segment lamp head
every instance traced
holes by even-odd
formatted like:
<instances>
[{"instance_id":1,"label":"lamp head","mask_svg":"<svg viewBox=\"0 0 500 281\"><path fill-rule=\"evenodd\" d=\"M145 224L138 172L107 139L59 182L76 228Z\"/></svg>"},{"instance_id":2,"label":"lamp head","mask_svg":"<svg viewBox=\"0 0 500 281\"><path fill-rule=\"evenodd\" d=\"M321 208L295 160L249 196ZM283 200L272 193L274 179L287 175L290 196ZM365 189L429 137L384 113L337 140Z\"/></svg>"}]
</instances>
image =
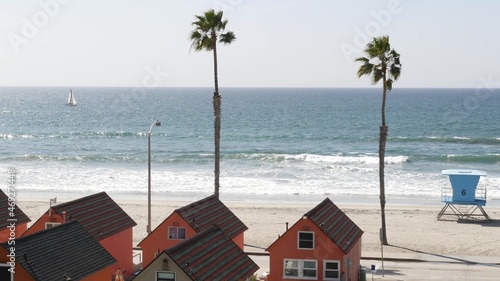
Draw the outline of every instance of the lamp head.
<instances>
[{"instance_id":1,"label":"lamp head","mask_svg":"<svg viewBox=\"0 0 500 281\"><path fill-rule=\"evenodd\" d=\"M155 126L161 126L161 123L158 119L155 124Z\"/></svg>"}]
</instances>

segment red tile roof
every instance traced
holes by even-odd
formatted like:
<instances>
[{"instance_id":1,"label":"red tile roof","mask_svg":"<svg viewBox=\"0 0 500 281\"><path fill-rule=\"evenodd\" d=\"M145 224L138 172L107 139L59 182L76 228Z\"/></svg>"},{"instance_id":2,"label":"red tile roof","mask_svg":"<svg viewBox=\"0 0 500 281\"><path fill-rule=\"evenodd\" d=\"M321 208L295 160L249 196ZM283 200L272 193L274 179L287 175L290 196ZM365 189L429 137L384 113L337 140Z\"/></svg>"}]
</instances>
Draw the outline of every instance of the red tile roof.
<instances>
[{"instance_id":1,"label":"red tile roof","mask_svg":"<svg viewBox=\"0 0 500 281\"><path fill-rule=\"evenodd\" d=\"M112 199L108 196L106 192L101 192L96 194L95 194L64 203L52 206L52 209L60 215L64 212L66 212L67 221L73 220L77 220L84 226L86 230L98 240L100 240L121 232L136 225L136 222Z\"/></svg>"},{"instance_id":2,"label":"red tile roof","mask_svg":"<svg viewBox=\"0 0 500 281\"><path fill-rule=\"evenodd\" d=\"M219 200L217 196L212 195L206 198L190 204L176 210L175 211L198 232L202 231L211 227L216 223L229 237L233 238L242 233L248 229L246 225Z\"/></svg>"},{"instance_id":3,"label":"red tile roof","mask_svg":"<svg viewBox=\"0 0 500 281\"><path fill-rule=\"evenodd\" d=\"M10 219L16 219L15 223L18 224L27 223L31 221L23 211L16 205L15 205L9 209L10 205L9 198L1 189L0 192L0 230L5 228L10 225ZM15 202L16 201L10 201ZM17 198L12 198L15 199Z\"/></svg>"},{"instance_id":4,"label":"red tile roof","mask_svg":"<svg viewBox=\"0 0 500 281\"><path fill-rule=\"evenodd\" d=\"M260 268L216 225L214 225L186 240L164 251L192 280L244 280L256 272Z\"/></svg>"},{"instance_id":5,"label":"red tile roof","mask_svg":"<svg viewBox=\"0 0 500 281\"><path fill-rule=\"evenodd\" d=\"M363 231L343 212L327 197L325 200L304 215L325 232L325 233L343 252L347 254L357 241L361 238Z\"/></svg>"}]
</instances>

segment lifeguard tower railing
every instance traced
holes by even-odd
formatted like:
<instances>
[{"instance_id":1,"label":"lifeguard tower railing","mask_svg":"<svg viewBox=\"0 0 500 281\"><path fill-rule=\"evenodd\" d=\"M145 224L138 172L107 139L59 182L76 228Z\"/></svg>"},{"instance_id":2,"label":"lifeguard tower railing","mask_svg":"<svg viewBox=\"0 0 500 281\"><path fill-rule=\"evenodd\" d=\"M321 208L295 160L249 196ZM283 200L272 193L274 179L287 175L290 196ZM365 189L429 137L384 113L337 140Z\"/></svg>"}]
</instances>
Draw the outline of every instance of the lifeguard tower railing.
<instances>
[{"instance_id":1,"label":"lifeguard tower railing","mask_svg":"<svg viewBox=\"0 0 500 281\"><path fill-rule=\"evenodd\" d=\"M487 221L491 221L491 219L482 207L486 205L487 192L487 188L482 185L478 186L479 180L481 176L487 176L487 173L483 171L473 170L443 170L441 174L449 176L451 187L443 187L441 191L441 202L445 203L445 205L436 218L440 220L442 216L448 215L455 216L462 220L476 219L480 217Z\"/></svg>"}]
</instances>

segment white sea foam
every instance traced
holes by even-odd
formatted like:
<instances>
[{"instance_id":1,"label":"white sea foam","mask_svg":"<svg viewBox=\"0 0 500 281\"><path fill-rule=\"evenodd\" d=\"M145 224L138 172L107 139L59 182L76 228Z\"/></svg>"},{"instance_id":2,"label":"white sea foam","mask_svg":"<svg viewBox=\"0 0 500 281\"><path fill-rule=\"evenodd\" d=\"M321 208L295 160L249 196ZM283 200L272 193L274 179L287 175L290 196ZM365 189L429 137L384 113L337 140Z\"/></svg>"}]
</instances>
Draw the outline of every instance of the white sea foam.
<instances>
[{"instance_id":1,"label":"white sea foam","mask_svg":"<svg viewBox=\"0 0 500 281\"><path fill-rule=\"evenodd\" d=\"M335 155L328 155L306 154L246 154L246 157L253 158L257 158L262 160L273 161L298 161L316 163L341 164L366 164L373 165L378 164L378 156L366 155L355 156ZM385 156L385 164L400 164L404 163L408 161L409 157L401 155L402 156Z\"/></svg>"},{"instance_id":2,"label":"white sea foam","mask_svg":"<svg viewBox=\"0 0 500 281\"><path fill-rule=\"evenodd\" d=\"M13 139L17 138L22 139L34 139L35 137L35 135L29 134L21 134L17 135L13 134L0 134L0 138L7 139Z\"/></svg>"},{"instance_id":3,"label":"white sea foam","mask_svg":"<svg viewBox=\"0 0 500 281\"><path fill-rule=\"evenodd\" d=\"M375 168L369 172L363 169L353 170L337 169L327 170L307 170L307 173L298 173L295 166L280 172L279 170L262 172L266 169L258 169L241 174L245 171L232 170L228 167L221 172L221 192L236 195L244 199L246 194L257 195L323 195L328 194L334 195L377 196L379 191L378 172ZM25 166L18 167L17 187L21 197L24 191L34 190L47 192L48 196L56 196L58 191L73 192L95 192L104 191L125 194L147 194L147 170L130 167L111 168L104 165L93 167L73 165L69 167L57 163L47 165L43 168ZM191 193L196 194L213 192L213 173L211 169L194 169L190 171L181 170L175 171L167 170L163 167L156 167L152 172L152 189L154 193ZM396 196L433 197L439 200L441 188L449 185L449 180L438 173L429 174L425 173L405 172L388 168L386 172L386 194ZM494 188L499 185L499 180L494 177L481 178L480 184L489 187L488 197L500 199L500 190Z\"/></svg>"}]
</instances>

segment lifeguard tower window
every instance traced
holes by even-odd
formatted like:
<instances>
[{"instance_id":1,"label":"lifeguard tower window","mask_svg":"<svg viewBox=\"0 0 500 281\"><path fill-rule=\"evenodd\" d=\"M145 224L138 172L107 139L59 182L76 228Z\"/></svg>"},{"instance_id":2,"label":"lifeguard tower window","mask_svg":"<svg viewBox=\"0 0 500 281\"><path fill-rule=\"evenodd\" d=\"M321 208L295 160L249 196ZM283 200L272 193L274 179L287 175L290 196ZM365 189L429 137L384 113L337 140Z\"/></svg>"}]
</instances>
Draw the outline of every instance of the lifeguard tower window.
<instances>
[{"instance_id":1,"label":"lifeguard tower window","mask_svg":"<svg viewBox=\"0 0 500 281\"><path fill-rule=\"evenodd\" d=\"M481 176L487 176L487 173L483 171L473 170L443 170L442 175L448 175L451 184L451 188L448 186L442 188L441 195L441 200L445 205L438 215L437 219L440 220L443 215L449 215L456 216L460 219L464 219L466 220L478 217L482 217L488 221L492 221L482 207L486 205L486 187L477 187ZM448 209L452 212L445 213ZM477 210L480 214L476 213Z\"/></svg>"}]
</instances>

